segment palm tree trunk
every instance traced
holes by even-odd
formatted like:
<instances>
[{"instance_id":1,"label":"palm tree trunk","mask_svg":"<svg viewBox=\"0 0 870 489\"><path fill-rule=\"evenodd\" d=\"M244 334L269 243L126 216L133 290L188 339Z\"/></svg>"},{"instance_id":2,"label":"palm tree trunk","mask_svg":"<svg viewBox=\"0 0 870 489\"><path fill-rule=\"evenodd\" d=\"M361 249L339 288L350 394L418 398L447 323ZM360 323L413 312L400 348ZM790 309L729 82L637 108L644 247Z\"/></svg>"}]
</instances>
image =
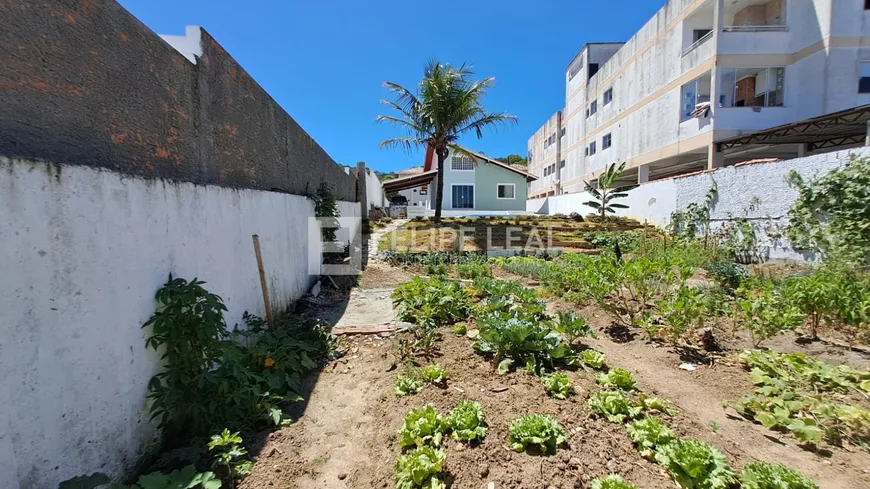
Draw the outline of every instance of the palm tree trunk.
<instances>
[{"instance_id":1,"label":"palm tree trunk","mask_svg":"<svg viewBox=\"0 0 870 489\"><path fill-rule=\"evenodd\" d=\"M438 149L436 152L438 161L437 166L437 185L436 192L435 213L434 220L436 224L441 222L443 199L444 173L444 163L446 159L446 150Z\"/></svg>"}]
</instances>

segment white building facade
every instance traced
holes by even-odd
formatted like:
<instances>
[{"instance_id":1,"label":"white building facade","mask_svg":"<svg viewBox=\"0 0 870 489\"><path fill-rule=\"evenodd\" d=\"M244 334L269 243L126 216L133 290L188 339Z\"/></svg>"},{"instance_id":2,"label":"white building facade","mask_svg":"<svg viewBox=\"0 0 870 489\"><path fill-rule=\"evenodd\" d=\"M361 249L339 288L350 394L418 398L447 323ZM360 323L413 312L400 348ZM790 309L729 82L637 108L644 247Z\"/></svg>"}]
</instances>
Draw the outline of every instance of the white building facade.
<instances>
[{"instance_id":1,"label":"white building facade","mask_svg":"<svg viewBox=\"0 0 870 489\"><path fill-rule=\"evenodd\" d=\"M791 145L727 152L720 151L717 142L739 135L870 103L870 2L863 0L671 0L626 43L587 44L570 63L565 72L566 103L528 142L530 172L539 177L530 187L529 198L578 192L610 163L627 162L624 180L646 181L721 166L757 157L789 158L804 155L813 148L802 145Z\"/></svg>"}]
</instances>

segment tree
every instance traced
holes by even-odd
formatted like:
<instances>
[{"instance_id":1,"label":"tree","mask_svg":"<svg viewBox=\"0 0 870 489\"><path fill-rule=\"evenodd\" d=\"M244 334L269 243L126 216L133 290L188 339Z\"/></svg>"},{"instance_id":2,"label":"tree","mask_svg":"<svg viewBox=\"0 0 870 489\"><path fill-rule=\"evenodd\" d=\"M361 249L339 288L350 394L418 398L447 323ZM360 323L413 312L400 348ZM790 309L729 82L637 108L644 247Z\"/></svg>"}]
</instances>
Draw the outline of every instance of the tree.
<instances>
[{"instance_id":1,"label":"tree","mask_svg":"<svg viewBox=\"0 0 870 489\"><path fill-rule=\"evenodd\" d=\"M585 182L585 189L595 200L585 202L584 205L594 208L599 212L602 219L606 218L606 213L616 213L615 209L627 209L627 205L611 202L616 199L627 197L627 192L637 187L637 184L617 187L615 187L616 181L624 170L626 163L624 162L617 168L615 163L611 164L603 173L598 176L597 182L597 186L589 182Z\"/></svg>"},{"instance_id":2,"label":"tree","mask_svg":"<svg viewBox=\"0 0 870 489\"><path fill-rule=\"evenodd\" d=\"M438 181L436 191L435 222L440 222L442 213L444 164L449 150L471 156L470 151L456 144L463 134L472 132L482 139L482 129L506 123L516 123L517 117L504 113L487 113L481 102L494 83L494 77L489 77L477 82L469 80L473 73L466 63L457 68L432 60L425 66L423 79L419 84L415 93L395 83L387 81L383 84L395 96L395 100L382 100L383 104L399 112L399 116L380 115L376 122L389 122L404 128L410 136L389 139L380 143L380 147L400 147L410 152L415 147L432 147L437 158Z\"/></svg>"},{"instance_id":3,"label":"tree","mask_svg":"<svg viewBox=\"0 0 870 489\"><path fill-rule=\"evenodd\" d=\"M496 158L497 161L510 165L516 165L527 166L527 159L517 154L511 154L504 157Z\"/></svg>"}]
</instances>

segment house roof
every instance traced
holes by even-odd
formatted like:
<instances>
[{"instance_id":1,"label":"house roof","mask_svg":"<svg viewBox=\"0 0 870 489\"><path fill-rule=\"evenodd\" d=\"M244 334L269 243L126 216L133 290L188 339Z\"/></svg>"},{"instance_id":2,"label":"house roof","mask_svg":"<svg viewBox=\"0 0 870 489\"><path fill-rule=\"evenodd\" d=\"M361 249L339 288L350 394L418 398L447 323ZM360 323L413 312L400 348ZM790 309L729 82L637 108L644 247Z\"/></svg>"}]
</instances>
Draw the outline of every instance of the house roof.
<instances>
[{"instance_id":1,"label":"house roof","mask_svg":"<svg viewBox=\"0 0 870 489\"><path fill-rule=\"evenodd\" d=\"M489 157L481 153L470 151L469 153L476 158L481 159L487 162L495 165L507 170L524 176L528 182L533 181L539 178L527 172ZM437 169L434 164L434 151L432 147L428 145L424 163L424 173L431 171L437 172Z\"/></svg>"},{"instance_id":2,"label":"house roof","mask_svg":"<svg viewBox=\"0 0 870 489\"><path fill-rule=\"evenodd\" d=\"M382 183L382 187L385 192L399 191L418 187L429 184L433 180L437 173L437 169L424 172L404 177L393 179Z\"/></svg>"}]
</instances>

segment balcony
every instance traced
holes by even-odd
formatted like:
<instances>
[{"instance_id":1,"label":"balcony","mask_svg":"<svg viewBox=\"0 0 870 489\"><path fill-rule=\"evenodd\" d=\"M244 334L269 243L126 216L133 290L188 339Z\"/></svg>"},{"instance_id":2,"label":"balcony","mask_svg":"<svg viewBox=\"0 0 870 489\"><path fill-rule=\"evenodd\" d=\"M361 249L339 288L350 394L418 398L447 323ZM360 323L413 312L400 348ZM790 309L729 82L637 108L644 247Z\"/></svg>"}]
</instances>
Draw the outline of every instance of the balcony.
<instances>
[{"instance_id":1,"label":"balcony","mask_svg":"<svg viewBox=\"0 0 870 489\"><path fill-rule=\"evenodd\" d=\"M734 0L725 4L723 32L767 32L786 31L787 27L785 22L786 0Z\"/></svg>"},{"instance_id":2,"label":"balcony","mask_svg":"<svg viewBox=\"0 0 870 489\"><path fill-rule=\"evenodd\" d=\"M776 24L772 25L741 25L723 26L723 32L780 32L788 30L787 25L783 24Z\"/></svg>"},{"instance_id":3,"label":"balcony","mask_svg":"<svg viewBox=\"0 0 870 489\"><path fill-rule=\"evenodd\" d=\"M705 34L698 39L692 44L683 51L682 56L684 57L708 41L713 38L713 31L711 30Z\"/></svg>"}]
</instances>

